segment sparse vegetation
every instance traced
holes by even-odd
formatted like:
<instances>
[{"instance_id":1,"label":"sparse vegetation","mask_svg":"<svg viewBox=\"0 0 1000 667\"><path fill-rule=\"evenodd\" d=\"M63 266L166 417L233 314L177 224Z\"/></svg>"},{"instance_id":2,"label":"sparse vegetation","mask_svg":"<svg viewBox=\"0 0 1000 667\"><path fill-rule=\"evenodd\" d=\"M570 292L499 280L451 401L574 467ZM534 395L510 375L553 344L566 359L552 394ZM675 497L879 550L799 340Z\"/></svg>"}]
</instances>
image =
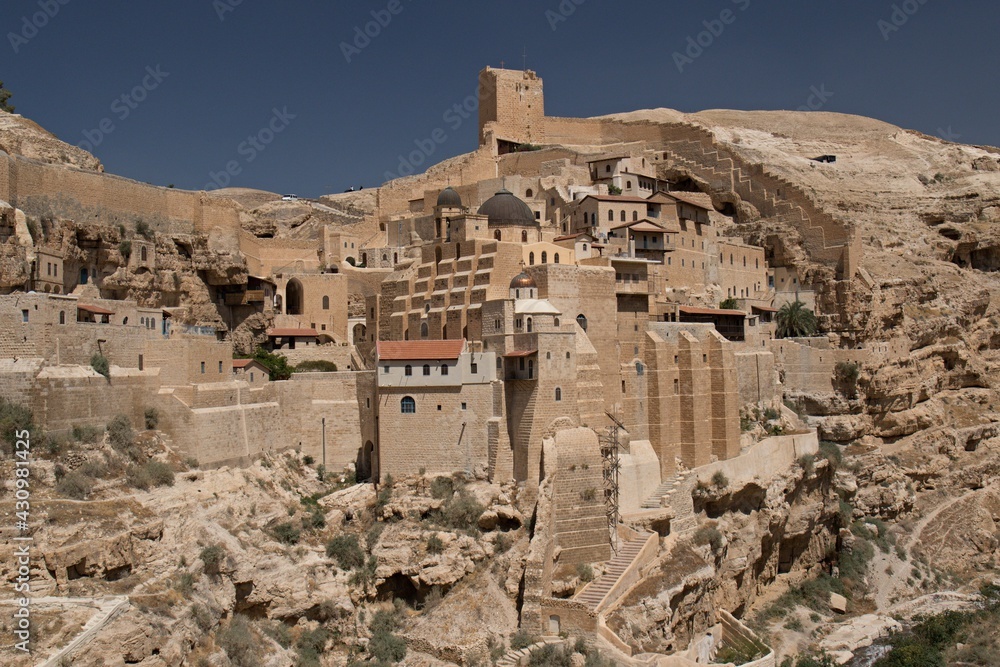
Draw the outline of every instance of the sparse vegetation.
<instances>
[{"instance_id":1,"label":"sparse vegetation","mask_svg":"<svg viewBox=\"0 0 1000 667\"><path fill-rule=\"evenodd\" d=\"M132 245L130 240L124 238L120 243L118 248L120 253L125 261L127 262L130 258L132 251Z\"/></svg>"},{"instance_id":2,"label":"sparse vegetation","mask_svg":"<svg viewBox=\"0 0 1000 667\"><path fill-rule=\"evenodd\" d=\"M77 500L84 500L88 498L91 493L93 488L94 480L85 474L78 472L71 472L66 474L57 484L56 489L57 493L61 496Z\"/></svg>"},{"instance_id":3,"label":"sparse vegetation","mask_svg":"<svg viewBox=\"0 0 1000 667\"><path fill-rule=\"evenodd\" d=\"M4 87L4 82L0 79L0 110L10 113L14 113L15 107L9 103L9 100L12 95L12 93Z\"/></svg>"},{"instance_id":4,"label":"sparse vegetation","mask_svg":"<svg viewBox=\"0 0 1000 667\"><path fill-rule=\"evenodd\" d=\"M140 236L148 240L153 238L154 234L148 223L147 223L141 218L136 220L135 227L135 233Z\"/></svg>"},{"instance_id":5,"label":"sparse vegetation","mask_svg":"<svg viewBox=\"0 0 1000 667\"><path fill-rule=\"evenodd\" d=\"M363 565L365 561L365 556L364 552L361 548L356 536L348 534L342 534L335 537L328 541L326 547L326 556L336 560L340 568L344 570L352 570Z\"/></svg>"},{"instance_id":6,"label":"sparse vegetation","mask_svg":"<svg viewBox=\"0 0 1000 667\"><path fill-rule=\"evenodd\" d=\"M18 439L17 432L28 431L32 439L37 435L33 421L32 411L28 408L0 398L0 442L3 446L3 450L6 455L10 455Z\"/></svg>"},{"instance_id":7,"label":"sparse vegetation","mask_svg":"<svg viewBox=\"0 0 1000 667\"><path fill-rule=\"evenodd\" d=\"M703 526L697 530L694 536L695 544L702 545L708 544L713 551L718 551L721 547L724 539L722 534L715 526Z\"/></svg>"},{"instance_id":8,"label":"sparse vegetation","mask_svg":"<svg viewBox=\"0 0 1000 667\"><path fill-rule=\"evenodd\" d=\"M135 433L129 419L126 415L119 414L110 421L107 426L107 431L109 444L119 453L136 462L140 461L144 456L135 443Z\"/></svg>"},{"instance_id":9,"label":"sparse vegetation","mask_svg":"<svg viewBox=\"0 0 1000 667\"><path fill-rule=\"evenodd\" d=\"M220 545L210 545L202 549L200 556L203 563L204 571L209 574L218 574L221 566L226 557L226 550Z\"/></svg>"},{"instance_id":10,"label":"sparse vegetation","mask_svg":"<svg viewBox=\"0 0 1000 667\"><path fill-rule=\"evenodd\" d=\"M105 356L98 352L93 354L90 360L90 365L94 371L108 379L110 379L110 365L108 360Z\"/></svg>"},{"instance_id":11,"label":"sparse vegetation","mask_svg":"<svg viewBox=\"0 0 1000 667\"><path fill-rule=\"evenodd\" d=\"M157 428L159 421L159 413L157 409L152 407L147 407L144 412L144 422L146 430L154 430Z\"/></svg>"},{"instance_id":12,"label":"sparse vegetation","mask_svg":"<svg viewBox=\"0 0 1000 667\"><path fill-rule=\"evenodd\" d=\"M273 536L281 543L289 545L293 545L299 542L301 535L300 529L290 522L285 522L275 526L272 530Z\"/></svg>"},{"instance_id":13,"label":"sparse vegetation","mask_svg":"<svg viewBox=\"0 0 1000 667\"><path fill-rule=\"evenodd\" d=\"M608 191L609 195L616 196L620 196L622 193L622 189L614 184L609 184Z\"/></svg>"},{"instance_id":14,"label":"sparse vegetation","mask_svg":"<svg viewBox=\"0 0 1000 667\"><path fill-rule=\"evenodd\" d=\"M537 642L538 638L532 635L523 629L519 629L510 639L510 648L513 650L520 650L528 647Z\"/></svg>"},{"instance_id":15,"label":"sparse vegetation","mask_svg":"<svg viewBox=\"0 0 1000 667\"><path fill-rule=\"evenodd\" d=\"M713 486L717 489L720 490L727 488L729 486L730 482L727 476L720 470L715 472L711 478Z\"/></svg>"},{"instance_id":16,"label":"sparse vegetation","mask_svg":"<svg viewBox=\"0 0 1000 667\"><path fill-rule=\"evenodd\" d=\"M262 653L259 642L249 621L243 615L235 615L227 627L217 634L217 642L223 649L234 667L257 667L261 664L258 656Z\"/></svg>"},{"instance_id":17,"label":"sparse vegetation","mask_svg":"<svg viewBox=\"0 0 1000 667\"><path fill-rule=\"evenodd\" d=\"M294 372L306 373L307 372L337 372L338 369L336 364L332 362L323 360L311 360L309 361L305 361L294 367Z\"/></svg>"},{"instance_id":18,"label":"sparse vegetation","mask_svg":"<svg viewBox=\"0 0 1000 667\"><path fill-rule=\"evenodd\" d=\"M432 554L439 554L444 551L444 543L437 534L432 534L428 539L426 545L427 551Z\"/></svg>"},{"instance_id":19,"label":"sparse vegetation","mask_svg":"<svg viewBox=\"0 0 1000 667\"><path fill-rule=\"evenodd\" d=\"M576 569L577 575L583 583L593 581L595 574L590 564L584 563L578 564Z\"/></svg>"},{"instance_id":20,"label":"sparse vegetation","mask_svg":"<svg viewBox=\"0 0 1000 667\"><path fill-rule=\"evenodd\" d=\"M104 428L85 425L74 425L72 431L72 438L78 442L85 444L93 444L99 441L104 432Z\"/></svg>"},{"instance_id":21,"label":"sparse vegetation","mask_svg":"<svg viewBox=\"0 0 1000 667\"><path fill-rule=\"evenodd\" d=\"M273 381L288 380L291 376L295 369L288 364L287 358L282 355L269 352L261 348L257 348L251 358L260 363L268 369L269 379Z\"/></svg>"},{"instance_id":22,"label":"sparse vegetation","mask_svg":"<svg viewBox=\"0 0 1000 667\"><path fill-rule=\"evenodd\" d=\"M738 308L738 300L734 297L728 297L720 303L719 308L723 310L734 310Z\"/></svg>"}]
</instances>

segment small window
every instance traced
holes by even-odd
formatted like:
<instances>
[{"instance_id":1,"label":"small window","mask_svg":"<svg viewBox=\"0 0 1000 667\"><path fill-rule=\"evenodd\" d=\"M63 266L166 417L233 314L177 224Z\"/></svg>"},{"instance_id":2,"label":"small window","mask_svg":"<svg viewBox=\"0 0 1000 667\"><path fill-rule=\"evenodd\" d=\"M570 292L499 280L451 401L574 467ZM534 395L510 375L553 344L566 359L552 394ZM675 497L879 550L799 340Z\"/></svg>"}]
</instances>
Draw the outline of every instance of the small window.
<instances>
[{"instance_id":1,"label":"small window","mask_svg":"<svg viewBox=\"0 0 1000 667\"><path fill-rule=\"evenodd\" d=\"M463 402L461 404L461 410L463 410L463 411L467 410L467 403Z\"/></svg>"},{"instance_id":2,"label":"small window","mask_svg":"<svg viewBox=\"0 0 1000 667\"><path fill-rule=\"evenodd\" d=\"M571 357L571 353L567 351L566 354L566 358L568 361Z\"/></svg>"},{"instance_id":3,"label":"small window","mask_svg":"<svg viewBox=\"0 0 1000 667\"><path fill-rule=\"evenodd\" d=\"M560 262L560 258L559 253L555 253L554 256L554 264L559 264Z\"/></svg>"},{"instance_id":4,"label":"small window","mask_svg":"<svg viewBox=\"0 0 1000 667\"><path fill-rule=\"evenodd\" d=\"M406 414L416 414L416 409L415 400L411 397L408 396L401 399L401 413Z\"/></svg>"},{"instance_id":5,"label":"small window","mask_svg":"<svg viewBox=\"0 0 1000 667\"><path fill-rule=\"evenodd\" d=\"M430 376L431 372L431 368L430 365L426 364L424 365L423 366L423 375L426 376Z\"/></svg>"},{"instance_id":6,"label":"small window","mask_svg":"<svg viewBox=\"0 0 1000 667\"><path fill-rule=\"evenodd\" d=\"M65 311L60 311L59 318L59 324L63 325L66 323L65 320Z\"/></svg>"},{"instance_id":7,"label":"small window","mask_svg":"<svg viewBox=\"0 0 1000 667\"><path fill-rule=\"evenodd\" d=\"M24 308L21 312L22 316L22 322L24 323L28 323L29 321L29 310L25 309Z\"/></svg>"},{"instance_id":8,"label":"small window","mask_svg":"<svg viewBox=\"0 0 1000 667\"><path fill-rule=\"evenodd\" d=\"M442 405L438 404L437 407L437 411L442 411Z\"/></svg>"},{"instance_id":9,"label":"small window","mask_svg":"<svg viewBox=\"0 0 1000 667\"><path fill-rule=\"evenodd\" d=\"M143 371L144 369L144 357L142 354L138 355L138 370Z\"/></svg>"},{"instance_id":10,"label":"small window","mask_svg":"<svg viewBox=\"0 0 1000 667\"><path fill-rule=\"evenodd\" d=\"M390 371L390 366L388 365L384 365L384 374L388 374Z\"/></svg>"},{"instance_id":11,"label":"small window","mask_svg":"<svg viewBox=\"0 0 1000 667\"><path fill-rule=\"evenodd\" d=\"M535 264L535 256L534 252L530 252L529 255L529 265L532 266Z\"/></svg>"},{"instance_id":12,"label":"small window","mask_svg":"<svg viewBox=\"0 0 1000 667\"><path fill-rule=\"evenodd\" d=\"M449 368L447 364L442 364L440 370L440 374L443 376L447 376L449 373Z\"/></svg>"},{"instance_id":13,"label":"small window","mask_svg":"<svg viewBox=\"0 0 1000 667\"><path fill-rule=\"evenodd\" d=\"M407 376L412 376L412 366L410 365L406 365L404 371L404 375Z\"/></svg>"},{"instance_id":14,"label":"small window","mask_svg":"<svg viewBox=\"0 0 1000 667\"><path fill-rule=\"evenodd\" d=\"M586 332L588 324L586 316L581 314L576 317L577 322L582 329Z\"/></svg>"},{"instance_id":15,"label":"small window","mask_svg":"<svg viewBox=\"0 0 1000 667\"><path fill-rule=\"evenodd\" d=\"M673 384L674 390L674 394L677 395L679 394L679 379L674 379Z\"/></svg>"},{"instance_id":16,"label":"small window","mask_svg":"<svg viewBox=\"0 0 1000 667\"><path fill-rule=\"evenodd\" d=\"M370 408L371 407L370 398L366 398L366 408Z\"/></svg>"},{"instance_id":17,"label":"small window","mask_svg":"<svg viewBox=\"0 0 1000 667\"><path fill-rule=\"evenodd\" d=\"M218 371L220 374L223 373L223 363L224 362L220 361L218 363Z\"/></svg>"},{"instance_id":18,"label":"small window","mask_svg":"<svg viewBox=\"0 0 1000 667\"><path fill-rule=\"evenodd\" d=\"M470 365L470 371L473 375L478 373L478 364L474 362L473 361Z\"/></svg>"},{"instance_id":19,"label":"small window","mask_svg":"<svg viewBox=\"0 0 1000 667\"><path fill-rule=\"evenodd\" d=\"M547 253L548 252L544 251L541 254L541 263L543 264L547 264Z\"/></svg>"},{"instance_id":20,"label":"small window","mask_svg":"<svg viewBox=\"0 0 1000 667\"><path fill-rule=\"evenodd\" d=\"M560 387L556 387L555 390L555 401L559 403L562 399L562 391Z\"/></svg>"},{"instance_id":21,"label":"small window","mask_svg":"<svg viewBox=\"0 0 1000 667\"><path fill-rule=\"evenodd\" d=\"M206 372L206 363L201 361L200 366L200 370L201 374L205 374Z\"/></svg>"},{"instance_id":22,"label":"small window","mask_svg":"<svg viewBox=\"0 0 1000 667\"><path fill-rule=\"evenodd\" d=\"M254 371L253 373L251 370L250 374L250 378L251 382L253 382L255 377Z\"/></svg>"},{"instance_id":23,"label":"small window","mask_svg":"<svg viewBox=\"0 0 1000 667\"><path fill-rule=\"evenodd\" d=\"M609 209L608 214L608 221L610 222L614 222L614 211Z\"/></svg>"},{"instance_id":24,"label":"small window","mask_svg":"<svg viewBox=\"0 0 1000 667\"><path fill-rule=\"evenodd\" d=\"M626 222L626 211L624 210L622 210L620 214L620 221L622 222Z\"/></svg>"},{"instance_id":25,"label":"small window","mask_svg":"<svg viewBox=\"0 0 1000 667\"><path fill-rule=\"evenodd\" d=\"M322 309L325 310L329 310L330 308L330 300L329 296L324 296L322 300Z\"/></svg>"}]
</instances>

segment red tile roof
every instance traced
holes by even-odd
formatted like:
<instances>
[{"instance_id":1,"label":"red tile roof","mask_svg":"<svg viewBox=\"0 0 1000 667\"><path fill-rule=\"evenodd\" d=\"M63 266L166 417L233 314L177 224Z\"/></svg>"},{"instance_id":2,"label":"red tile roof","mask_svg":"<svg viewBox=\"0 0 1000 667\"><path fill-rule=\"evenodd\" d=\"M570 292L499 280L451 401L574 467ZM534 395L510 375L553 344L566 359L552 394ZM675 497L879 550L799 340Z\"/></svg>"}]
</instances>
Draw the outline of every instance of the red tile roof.
<instances>
[{"instance_id":1,"label":"red tile roof","mask_svg":"<svg viewBox=\"0 0 1000 667\"><path fill-rule=\"evenodd\" d=\"M680 313L694 315L705 315L716 316L716 315L745 317L747 315L743 311L737 310L731 310L706 308L682 305L678 307Z\"/></svg>"},{"instance_id":2,"label":"red tile roof","mask_svg":"<svg viewBox=\"0 0 1000 667\"><path fill-rule=\"evenodd\" d=\"M659 233L669 233L668 229L659 224L646 219L640 220L622 224L611 228L612 230L616 230L626 228L633 229L640 232Z\"/></svg>"},{"instance_id":3,"label":"red tile roof","mask_svg":"<svg viewBox=\"0 0 1000 667\"><path fill-rule=\"evenodd\" d=\"M508 358L528 357L538 353L537 349L532 350L518 350L507 352L504 356Z\"/></svg>"},{"instance_id":4,"label":"red tile roof","mask_svg":"<svg viewBox=\"0 0 1000 667\"><path fill-rule=\"evenodd\" d=\"M317 337L318 333L314 328L304 329L280 328L274 328L267 331L267 335L270 337Z\"/></svg>"},{"instance_id":5,"label":"red tile roof","mask_svg":"<svg viewBox=\"0 0 1000 667\"><path fill-rule=\"evenodd\" d=\"M377 343L377 352L379 360L425 360L458 359L465 348L465 340L435 340L433 341L381 341Z\"/></svg>"},{"instance_id":6,"label":"red tile roof","mask_svg":"<svg viewBox=\"0 0 1000 667\"><path fill-rule=\"evenodd\" d=\"M108 310L97 306L91 305L78 304L78 309L87 312L98 315L113 315L116 313L114 311Z\"/></svg>"},{"instance_id":7,"label":"red tile roof","mask_svg":"<svg viewBox=\"0 0 1000 667\"><path fill-rule=\"evenodd\" d=\"M711 200L710 196L704 193L695 193L671 191L666 195L680 201L704 210L712 210Z\"/></svg>"},{"instance_id":8,"label":"red tile roof","mask_svg":"<svg viewBox=\"0 0 1000 667\"><path fill-rule=\"evenodd\" d=\"M240 369L245 368L252 364L256 364L261 367L267 369L262 364L254 359L233 359L233 369Z\"/></svg>"}]
</instances>

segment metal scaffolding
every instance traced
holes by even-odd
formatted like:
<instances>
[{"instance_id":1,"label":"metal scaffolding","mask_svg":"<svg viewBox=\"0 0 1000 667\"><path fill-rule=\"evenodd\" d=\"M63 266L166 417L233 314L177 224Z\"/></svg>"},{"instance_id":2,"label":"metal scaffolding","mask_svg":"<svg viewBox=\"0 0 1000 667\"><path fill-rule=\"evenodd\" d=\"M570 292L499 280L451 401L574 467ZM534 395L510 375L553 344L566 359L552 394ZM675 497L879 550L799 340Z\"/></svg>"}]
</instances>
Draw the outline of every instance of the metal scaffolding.
<instances>
[{"instance_id":1,"label":"metal scaffolding","mask_svg":"<svg viewBox=\"0 0 1000 667\"><path fill-rule=\"evenodd\" d=\"M600 445L603 462L603 478L608 527L613 551L617 554L619 549L618 526L620 519L619 505L620 459L620 445L619 432L625 428L620 420L610 413L606 413L612 424L606 428L606 434L600 437Z\"/></svg>"}]
</instances>

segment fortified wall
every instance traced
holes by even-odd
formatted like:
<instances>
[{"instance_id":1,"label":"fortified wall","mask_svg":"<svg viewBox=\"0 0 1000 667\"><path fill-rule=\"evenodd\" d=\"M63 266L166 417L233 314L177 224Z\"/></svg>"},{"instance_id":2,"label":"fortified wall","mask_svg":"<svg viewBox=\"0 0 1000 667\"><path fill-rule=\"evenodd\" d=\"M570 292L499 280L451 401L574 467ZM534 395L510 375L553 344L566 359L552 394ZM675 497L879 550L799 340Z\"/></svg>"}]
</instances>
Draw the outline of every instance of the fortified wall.
<instances>
[{"instance_id":1,"label":"fortified wall","mask_svg":"<svg viewBox=\"0 0 1000 667\"><path fill-rule=\"evenodd\" d=\"M156 231L163 233L212 233L215 239L224 239L235 248L237 232L240 228L239 205L229 199L213 197L205 193L153 186L117 176L44 163L0 151L0 198L30 215L38 217L50 215L86 222L131 226L140 218Z\"/></svg>"}]
</instances>

